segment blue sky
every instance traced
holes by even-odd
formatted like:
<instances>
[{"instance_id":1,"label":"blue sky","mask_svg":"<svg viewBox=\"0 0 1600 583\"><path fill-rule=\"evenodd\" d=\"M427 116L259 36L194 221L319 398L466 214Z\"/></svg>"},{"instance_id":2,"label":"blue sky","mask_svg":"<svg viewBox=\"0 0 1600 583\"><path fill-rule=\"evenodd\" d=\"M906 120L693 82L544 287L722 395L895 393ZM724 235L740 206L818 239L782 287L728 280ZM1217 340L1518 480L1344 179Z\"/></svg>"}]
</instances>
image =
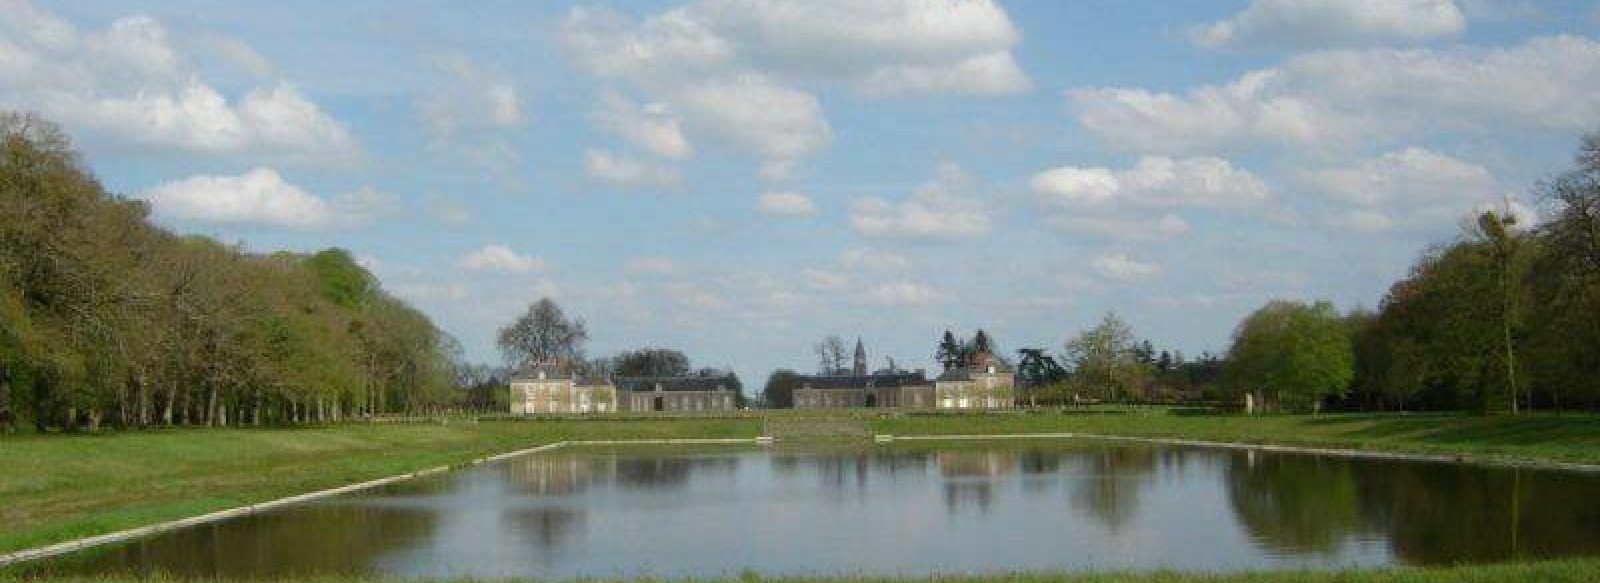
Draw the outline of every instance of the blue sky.
<instances>
[{"instance_id":1,"label":"blue sky","mask_svg":"<svg viewBox=\"0 0 1600 583\"><path fill-rule=\"evenodd\" d=\"M66 125L108 188L151 201L161 224L265 250L343 247L358 255L390 289L427 312L478 360L494 361L493 331L543 294L589 322L594 355L645 345L681 347L701 365L734 367L755 387L772 367L813 368L810 344L827 334L865 338L876 362L927 367L938 333L986 328L1006 347L1051 348L1114 309L1161 348L1222 351L1237 319L1272 298L1330 299L1343 307L1374 305L1428 244L1457 237L1461 217L1486 203L1539 211L1526 194L1535 180L1566 167L1579 136L1600 126L1600 6L1591 0L1158 1L706 0L695 2L132 2L0 0L0 108L37 111Z\"/></svg>"}]
</instances>

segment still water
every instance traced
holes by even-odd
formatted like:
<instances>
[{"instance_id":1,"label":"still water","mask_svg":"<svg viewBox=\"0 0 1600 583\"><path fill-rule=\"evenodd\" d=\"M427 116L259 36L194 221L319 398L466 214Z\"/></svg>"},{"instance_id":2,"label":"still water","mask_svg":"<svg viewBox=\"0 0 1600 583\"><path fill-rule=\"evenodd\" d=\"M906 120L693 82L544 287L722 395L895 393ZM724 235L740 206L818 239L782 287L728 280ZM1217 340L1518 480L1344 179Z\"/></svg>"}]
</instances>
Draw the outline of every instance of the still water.
<instances>
[{"instance_id":1,"label":"still water","mask_svg":"<svg viewBox=\"0 0 1600 583\"><path fill-rule=\"evenodd\" d=\"M734 574L746 568L768 574L900 574L1089 569L1226 569L1474 562L1514 558L1600 555L1600 475L1092 441L1039 441L1020 444L893 446L804 450L740 448L573 448L524 457L265 513L172 532L121 546L93 550L30 567L65 573L160 572L186 576L269 577L302 574L477 577L682 576Z\"/></svg>"}]
</instances>

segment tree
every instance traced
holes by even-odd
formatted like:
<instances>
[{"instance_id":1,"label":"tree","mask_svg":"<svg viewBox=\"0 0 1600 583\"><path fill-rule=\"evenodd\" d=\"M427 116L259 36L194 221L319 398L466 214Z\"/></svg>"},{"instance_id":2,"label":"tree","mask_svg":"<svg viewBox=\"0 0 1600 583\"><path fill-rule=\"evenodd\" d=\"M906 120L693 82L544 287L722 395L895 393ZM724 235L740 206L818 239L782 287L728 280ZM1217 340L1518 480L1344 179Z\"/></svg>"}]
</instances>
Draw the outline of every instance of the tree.
<instances>
[{"instance_id":1,"label":"tree","mask_svg":"<svg viewBox=\"0 0 1600 583\"><path fill-rule=\"evenodd\" d=\"M627 377L658 376L681 376L689 374L691 370L690 361L682 352L674 349L656 348L645 348L637 350L623 352L612 359L612 369L615 375Z\"/></svg>"},{"instance_id":2,"label":"tree","mask_svg":"<svg viewBox=\"0 0 1600 583\"><path fill-rule=\"evenodd\" d=\"M583 344L589 339L584 322L578 319L569 319L555 302L548 298L542 298L530 306L527 311L513 322L500 330L497 337L497 343L508 365L515 367L523 364L561 361L574 362L581 360Z\"/></svg>"},{"instance_id":3,"label":"tree","mask_svg":"<svg viewBox=\"0 0 1600 583\"><path fill-rule=\"evenodd\" d=\"M936 349L935 360L940 363L944 370L948 371L959 367L964 359L964 351L952 332L947 329L944 334Z\"/></svg>"},{"instance_id":4,"label":"tree","mask_svg":"<svg viewBox=\"0 0 1600 583\"><path fill-rule=\"evenodd\" d=\"M1082 332L1065 345L1065 355L1072 368L1071 382L1075 387L1105 400L1123 400L1131 397L1149 374L1148 366L1140 362L1136 357L1134 336L1130 327L1114 313L1107 313L1099 324Z\"/></svg>"},{"instance_id":5,"label":"tree","mask_svg":"<svg viewBox=\"0 0 1600 583\"><path fill-rule=\"evenodd\" d=\"M1326 397L1343 397L1348 390L1353 374L1353 357L1348 328L1330 302L1320 302L1310 305L1298 302L1280 300L1270 302L1246 318L1237 328L1224 370L1225 382L1239 394L1251 393L1295 410L1318 410Z\"/></svg>"},{"instance_id":6,"label":"tree","mask_svg":"<svg viewBox=\"0 0 1600 583\"><path fill-rule=\"evenodd\" d=\"M802 386L801 375L791 370L777 369L770 374L762 391L762 403L769 408L792 408L794 404L793 396L795 390Z\"/></svg>"},{"instance_id":7,"label":"tree","mask_svg":"<svg viewBox=\"0 0 1600 583\"><path fill-rule=\"evenodd\" d=\"M843 374L848 370L846 365L847 361L845 343L839 336L829 335L814 346L814 352L818 359L819 375L830 375Z\"/></svg>"}]
</instances>

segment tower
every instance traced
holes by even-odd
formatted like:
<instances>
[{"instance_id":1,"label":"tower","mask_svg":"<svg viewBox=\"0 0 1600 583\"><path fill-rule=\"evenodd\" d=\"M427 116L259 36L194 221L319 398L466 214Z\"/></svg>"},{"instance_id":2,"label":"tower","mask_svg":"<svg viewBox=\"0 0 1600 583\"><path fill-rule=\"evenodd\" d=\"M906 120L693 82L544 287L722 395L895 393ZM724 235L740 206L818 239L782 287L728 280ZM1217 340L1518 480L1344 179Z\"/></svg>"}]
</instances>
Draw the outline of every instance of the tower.
<instances>
[{"instance_id":1,"label":"tower","mask_svg":"<svg viewBox=\"0 0 1600 583\"><path fill-rule=\"evenodd\" d=\"M868 371L867 356L862 342L859 337L854 350L854 359L852 371L854 375L866 375Z\"/></svg>"}]
</instances>

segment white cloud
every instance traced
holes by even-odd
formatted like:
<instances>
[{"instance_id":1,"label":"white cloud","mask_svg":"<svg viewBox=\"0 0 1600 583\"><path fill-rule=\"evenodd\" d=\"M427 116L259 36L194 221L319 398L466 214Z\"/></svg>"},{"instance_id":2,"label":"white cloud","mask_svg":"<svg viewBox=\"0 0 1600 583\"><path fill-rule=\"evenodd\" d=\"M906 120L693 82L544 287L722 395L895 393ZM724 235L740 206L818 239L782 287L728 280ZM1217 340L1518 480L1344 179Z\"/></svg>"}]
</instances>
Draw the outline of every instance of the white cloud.
<instances>
[{"instance_id":1,"label":"white cloud","mask_svg":"<svg viewBox=\"0 0 1600 583\"><path fill-rule=\"evenodd\" d=\"M569 11L561 32L574 59L592 74L650 96L661 109L682 116L683 125L761 158L763 177L785 179L805 156L828 145L832 132L813 93L802 86L843 84L865 94L941 93L1000 94L1027 90L1031 84L1010 53L1021 38L1002 8L990 0L896 0L876 3L847 0L703 0L637 19L613 10L577 7ZM633 136L629 140L655 144L653 151L674 151L672 133L655 127L651 137ZM600 123L622 134L613 120L602 119Z\"/></svg>"},{"instance_id":2,"label":"white cloud","mask_svg":"<svg viewBox=\"0 0 1600 583\"><path fill-rule=\"evenodd\" d=\"M1291 58L1281 66L1247 73L1229 84L1201 86L1179 94L1132 88L1092 88L1068 93L1083 126L1113 144L1145 152L1168 153L1252 145L1316 146L1359 140L1365 143L1437 131L1503 131L1513 127L1575 132L1586 131L1600 115L1600 43L1580 36L1539 37L1511 48L1395 49L1339 50L1309 53Z\"/></svg>"},{"instance_id":3,"label":"white cloud","mask_svg":"<svg viewBox=\"0 0 1600 583\"><path fill-rule=\"evenodd\" d=\"M504 73L481 66L462 54L449 53L430 56L426 63L441 77L432 84L432 89L417 98L416 109L435 137L443 138L467 131L502 129L516 127L526 120L517 88Z\"/></svg>"},{"instance_id":4,"label":"white cloud","mask_svg":"<svg viewBox=\"0 0 1600 583\"><path fill-rule=\"evenodd\" d=\"M1208 47L1304 49L1312 47L1339 46L1388 42L1415 43L1458 34L1466 28L1466 16L1461 8L1452 0L1254 0L1247 8L1230 18L1197 28L1192 32L1196 42Z\"/></svg>"},{"instance_id":5,"label":"white cloud","mask_svg":"<svg viewBox=\"0 0 1600 583\"><path fill-rule=\"evenodd\" d=\"M844 251L839 258L839 263L846 268L859 270L876 271L905 270L912 267L912 261L902 254L870 248L857 248Z\"/></svg>"},{"instance_id":6,"label":"white cloud","mask_svg":"<svg viewBox=\"0 0 1600 583\"><path fill-rule=\"evenodd\" d=\"M545 262L539 258L519 254L505 245L490 244L463 256L459 263L462 268L472 271L513 274L524 273L545 268Z\"/></svg>"},{"instance_id":7,"label":"white cloud","mask_svg":"<svg viewBox=\"0 0 1600 583\"><path fill-rule=\"evenodd\" d=\"M283 180L273 169L259 168L238 176L197 176L158 185L143 194L159 214L181 219L218 223L253 223L300 228L318 228L330 226L338 219L333 204Z\"/></svg>"},{"instance_id":8,"label":"white cloud","mask_svg":"<svg viewBox=\"0 0 1600 583\"><path fill-rule=\"evenodd\" d=\"M1051 226L1066 233L1086 235L1122 241L1145 241L1166 239L1190 233L1190 226L1185 220L1174 214L1168 213L1152 219L1076 215L1055 217L1047 221Z\"/></svg>"},{"instance_id":9,"label":"white cloud","mask_svg":"<svg viewBox=\"0 0 1600 583\"><path fill-rule=\"evenodd\" d=\"M1091 267L1100 275L1110 279L1126 282L1133 281L1155 277L1161 273L1161 267L1157 264L1135 260L1124 254L1096 256L1091 262Z\"/></svg>"},{"instance_id":10,"label":"white cloud","mask_svg":"<svg viewBox=\"0 0 1600 583\"><path fill-rule=\"evenodd\" d=\"M345 127L306 98L292 84L280 80L256 86L230 98L202 79L186 57L175 49L160 21L140 16L117 19L104 30L81 31L67 21L22 0L0 0L0 107L37 111L66 125L69 129L129 145L167 147L200 152L254 156L269 155L318 162L348 160L356 154L357 146ZM230 40L234 58L249 48Z\"/></svg>"},{"instance_id":11,"label":"white cloud","mask_svg":"<svg viewBox=\"0 0 1600 583\"><path fill-rule=\"evenodd\" d=\"M984 235L989 231L991 220L981 201L968 192L973 186L970 179L958 167L947 165L940 169L939 177L921 186L912 194L897 204L875 196L856 200L851 219L852 226L856 232L869 237L929 239L962 239Z\"/></svg>"},{"instance_id":12,"label":"white cloud","mask_svg":"<svg viewBox=\"0 0 1600 583\"><path fill-rule=\"evenodd\" d=\"M759 197L757 208L761 213L772 216L787 217L810 217L815 215L817 211L815 206L811 199L801 194L789 192L772 192L763 194Z\"/></svg>"},{"instance_id":13,"label":"white cloud","mask_svg":"<svg viewBox=\"0 0 1600 583\"><path fill-rule=\"evenodd\" d=\"M811 288L822 290L838 290L849 284L849 279L845 276L836 272L813 268L806 268L801 271L800 275Z\"/></svg>"},{"instance_id":14,"label":"white cloud","mask_svg":"<svg viewBox=\"0 0 1600 583\"><path fill-rule=\"evenodd\" d=\"M832 140L832 131L816 98L811 94L784 86L764 75L748 73L711 79L675 89L672 98L694 126L739 148L756 152L763 161L761 172L763 177L774 180L787 178L801 158L826 146Z\"/></svg>"},{"instance_id":15,"label":"white cloud","mask_svg":"<svg viewBox=\"0 0 1600 583\"><path fill-rule=\"evenodd\" d=\"M924 306L938 302L943 298L943 294L925 285L911 282L893 282L879 285L866 290L860 296L866 303L881 305L907 307Z\"/></svg>"},{"instance_id":16,"label":"white cloud","mask_svg":"<svg viewBox=\"0 0 1600 583\"><path fill-rule=\"evenodd\" d=\"M1260 205L1271 200L1271 191L1265 183L1249 171L1236 168L1227 160L1210 157L1176 159L1160 156L1145 156L1133 167L1124 171L1099 168L1059 167L1034 175L1030 185L1041 201L1064 207L1080 207L1122 202L1143 205L1170 206L1174 205L1247 207Z\"/></svg>"},{"instance_id":17,"label":"white cloud","mask_svg":"<svg viewBox=\"0 0 1600 583\"><path fill-rule=\"evenodd\" d=\"M676 186L680 181L680 177L676 169L642 160L613 154L607 151L597 149L586 152L586 169L590 177L608 184L625 187L649 187L662 188Z\"/></svg>"},{"instance_id":18,"label":"white cloud","mask_svg":"<svg viewBox=\"0 0 1600 583\"><path fill-rule=\"evenodd\" d=\"M1309 173L1301 179L1313 190L1327 197L1342 207L1329 222L1359 230L1376 231L1408 227L1454 227L1461 216L1484 204L1499 206L1502 191L1493 175L1484 167L1418 147L1411 147L1365 160L1348 167L1330 168Z\"/></svg>"},{"instance_id":19,"label":"white cloud","mask_svg":"<svg viewBox=\"0 0 1600 583\"><path fill-rule=\"evenodd\" d=\"M604 91L601 96L601 105L595 116L601 126L623 138L634 145L661 157L676 159L686 158L694 152L681 127L681 118L672 111L670 104L663 102L655 102L643 105L636 104L615 91Z\"/></svg>"}]
</instances>

